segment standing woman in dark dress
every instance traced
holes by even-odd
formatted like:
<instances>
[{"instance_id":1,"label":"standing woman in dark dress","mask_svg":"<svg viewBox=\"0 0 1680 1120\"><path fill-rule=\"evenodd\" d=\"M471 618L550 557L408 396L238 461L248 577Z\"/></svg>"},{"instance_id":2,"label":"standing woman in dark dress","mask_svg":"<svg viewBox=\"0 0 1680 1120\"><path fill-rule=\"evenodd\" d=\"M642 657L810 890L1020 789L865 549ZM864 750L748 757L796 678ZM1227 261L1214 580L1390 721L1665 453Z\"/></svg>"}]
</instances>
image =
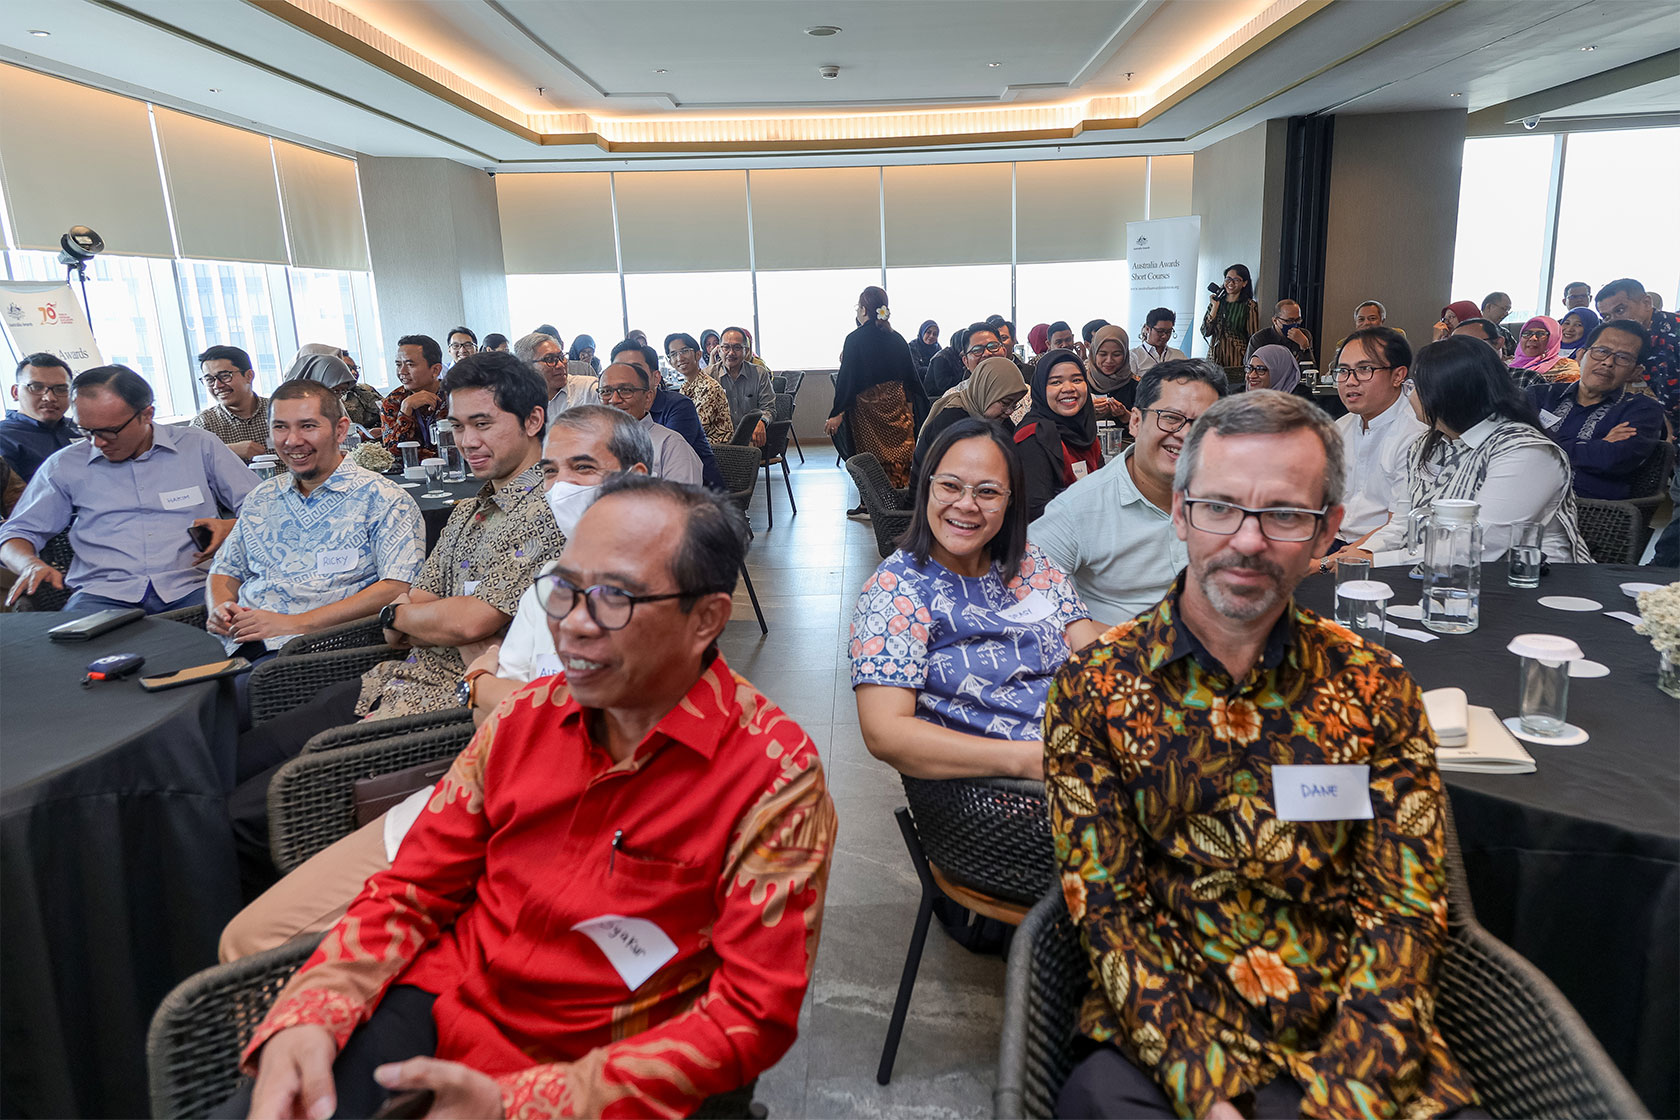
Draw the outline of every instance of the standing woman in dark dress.
<instances>
[{"instance_id":1,"label":"standing woman in dark dress","mask_svg":"<svg viewBox=\"0 0 1680 1120\"><path fill-rule=\"evenodd\" d=\"M1249 269L1241 263L1230 266L1225 272L1223 293L1211 300L1201 326L1201 333L1209 342L1209 358L1230 372L1242 370L1250 336L1260 329L1260 311L1254 297Z\"/></svg>"},{"instance_id":2,"label":"standing woman in dark dress","mask_svg":"<svg viewBox=\"0 0 1680 1120\"><path fill-rule=\"evenodd\" d=\"M915 338L909 341L909 348L919 376L925 377L929 364L934 356L941 349L939 341L940 329L936 321L928 320L922 323Z\"/></svg>"},{"instance_id":3,"label":"standing woman in dark dress","mask_svg":"<svg viewBox=\"0 0 1680 1120\"><path fill-rule=\"evenodd\" d=\"M845 340L836 382L834 405L824 429L833 437L844 421L850 440L836 440L839 445L877 456L894 488L908 486L917 428L927 412L927 403L911 352L903 337L890 327L886 292L873 285L862 291L856 311L858 326Z\"/></svg>"},{"instance_id":4,"label":"standing woman in dark dress","mask_svg":"<svg viewBox=\"0 0 1680 1120\"><path fill-rule=\"evenodd\" d=\"M1084 365L1070 349L1050 349L1036 363L1030 385L1031 406L1013 435L1024 472L1028 520L1036 520L1052 497L1105 464L1097 436L1097 417Z\"/></svg>"}]
</instances>

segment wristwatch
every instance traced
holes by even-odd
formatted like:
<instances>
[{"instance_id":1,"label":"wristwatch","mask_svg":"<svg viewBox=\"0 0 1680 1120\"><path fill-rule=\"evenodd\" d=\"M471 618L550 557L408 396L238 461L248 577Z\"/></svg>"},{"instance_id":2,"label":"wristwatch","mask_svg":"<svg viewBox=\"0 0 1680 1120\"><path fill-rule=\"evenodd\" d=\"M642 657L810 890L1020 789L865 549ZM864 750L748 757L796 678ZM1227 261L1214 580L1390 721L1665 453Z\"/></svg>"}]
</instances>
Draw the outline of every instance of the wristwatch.
<instances>
[{"instance_id":1,"label":"wristwatch","mask_svg":"<svg viewBox=\"0 0 1680 1120\"><path fill-rule=\"evenodd\" d=\"M390 603L381 608L379 615L379 621L383 629L398 630L396 622L397 603Z\"/></svg>"},{"instance_id":2,"label":"wristwatch","mask_svg":"<svg viewBox=\"0 0 1680 1120\"><path fill-rule=\"evenodd\" d=\"M475 706L476 694L476 681L479 676L488 674L489 670L482 668L478 668L469 671L457 685L456 694L457 703L462 707L471 708Z\"/></svg>"}]
</instances>

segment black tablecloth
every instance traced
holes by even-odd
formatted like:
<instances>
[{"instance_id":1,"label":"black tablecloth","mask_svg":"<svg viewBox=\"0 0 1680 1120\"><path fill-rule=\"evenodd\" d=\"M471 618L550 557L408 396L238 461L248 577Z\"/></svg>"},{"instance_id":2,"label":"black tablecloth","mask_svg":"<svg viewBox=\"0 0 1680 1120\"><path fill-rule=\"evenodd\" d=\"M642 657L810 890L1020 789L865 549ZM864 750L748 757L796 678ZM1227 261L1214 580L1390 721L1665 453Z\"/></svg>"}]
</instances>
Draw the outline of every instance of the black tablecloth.
<instances>
[{"instance_id":1,"label":"black tablecloth","mask_svg":"<svg viewBox=\"0 0 1680 1120\"><path fill-rule=\"evenodd\" d=\"M0 614L0 1064L0 1114L7 1116L148 1116L144 1055L146 1031L153 1011L176 982L215 962L219 931L238 909L240 888L224 801L232 782L235 729L232 687L228 679L148 695L131 679L79 687L87 663L124 651L145 656L144 674L167 672L225 657L221 643L202 630L151 617L84 643L51 643L43 632L81 613Z\"/></svg>"},{"instance_id":2,"label":"black tablecloth","mask_svg":"<svg viewBox=\"0 0 1680 1120\"><path fill-rule=\"evenodd\" d=\"M1425 644L1394 636L1388 642L1423 688L1456 686L1503 717L1517 714L1517 657L1504 649L1512 636L1530 631L1566 635L1611 671L1607 677L1570 680L1567 718L1593 737L1576 748L1523 744L1536 761L1537 773L1505 776L1446 773L1473 900L1480 922L1546 973L1569 998L1655 1116L1680 1116L1680 779L1680 703L1656 689L1658 657L1648 640L1603 611L1638 611L1619 583L1669 581L1673 570L1603 565L1555 565L1536 591L1508 587L1505 563L1483 565L1480 629ZM1303 582L1298 599L1319 612L1329 612L1334 588L1327 575ZM1373 572L1396 589L1395 603L1417 603L1421 591L1402 567ZM1575 595L1601 602L1602 611L1573 613L1541 607L1540 596ZM1403 627L1423 629L1418 621L1394 620Z\"/></svg>"},{"instance_id":3,"label":"black tablecloth","mask_svg":"<svg viewBox=\"0 0 1680 1120\"><path fill-rule=\"evenodd\" d=\"M448 492L448 498L423 498L419 495L432 491L433 487L428 482L420 489L413 489L409 491L419 505L423 516L428 554L435 545L456 501L474 496L482 489L484 482L469 476L466 481L459 483L439 483L436 489ZM398 478L399 482L408 480Z\"/></svg>"}]
</instances>

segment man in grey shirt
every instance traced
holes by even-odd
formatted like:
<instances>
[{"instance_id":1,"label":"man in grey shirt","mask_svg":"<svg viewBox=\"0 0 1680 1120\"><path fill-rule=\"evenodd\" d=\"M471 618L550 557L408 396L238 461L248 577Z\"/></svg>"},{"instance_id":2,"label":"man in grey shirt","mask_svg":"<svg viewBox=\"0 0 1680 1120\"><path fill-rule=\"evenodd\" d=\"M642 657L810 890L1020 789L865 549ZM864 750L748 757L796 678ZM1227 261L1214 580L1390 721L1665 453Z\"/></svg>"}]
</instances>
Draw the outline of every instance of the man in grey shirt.
<instances>
[{"instance_id":1,"label":"man in grey shirt","mask_svg":"<svg viewBox=\"0 0 1680 1120\"><path fill-rule=\"evenodd\" d=\"M641 366L617 361L601 372L600 391L603 403L629 413L648 434L654 448L654 458L651 465L653 475L692 485L702 485L702 466L700 458L678 432L652 421L649 413L656 392L649 371Z\"/></svg>"},{"instance_id":2,"label":"man in grey shirt","mask_svg":"<svg viewBox=\"0 0 1680 1120\"><path fill-rule=\"evenodd\" d=\"M733 420L738 432L746 416L757 414L760 422L750 438L754 446L763 447L766 441L767 424L774 414L775 396L769 371L750 360L747 353L746 332L737 326L723 330L717 351L723 361L716 374L728 398Z\"/></svg>"},{"instance_id":3,"label":"man in grey shirt","mask_svg":"<svg viewBox=\"0 0 1680 1120\"><path fill-rule=\"evenodd\" d=\"M1135 443L1118 458L1064 490L1029 527L1028 536L1073 582L1096 621L1110 626L1125 622L1157 603L1189 560L1171 522L1172 484L1180 451L1199 415L1227 392L1226 376L1221 368L1201 358L1164 362L1150 369L1139 381L1128 427Z\"/></svg>"},{"instance_id":4,"label":"man in grey shirt","mask_svg":"<svg viewBox=\"0 0 1680 1120\"><path fill-rule=\"evenodd\" d=\"M546 333L539 331L523 336L512 345L513 353L542 377L550 394L546 415L548 424L561 412L578 405L601 403L592 366L584 362L570 362L560 344Z\"/></svg>"}]
</instances>

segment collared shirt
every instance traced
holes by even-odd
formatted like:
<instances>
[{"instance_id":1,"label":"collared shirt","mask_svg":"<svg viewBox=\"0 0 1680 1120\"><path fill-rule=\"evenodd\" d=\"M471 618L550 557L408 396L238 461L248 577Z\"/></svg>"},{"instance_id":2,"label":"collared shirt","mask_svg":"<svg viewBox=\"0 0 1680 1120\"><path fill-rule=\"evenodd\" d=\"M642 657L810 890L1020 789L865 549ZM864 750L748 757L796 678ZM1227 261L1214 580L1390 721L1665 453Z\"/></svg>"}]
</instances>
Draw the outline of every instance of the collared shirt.
<instances>
[{"instance_id":1,"label":"collared shirt","mask_svg":"<svg viewBox=\"0 0 1680 1120\"><path fill-rule=\"evenodd\" d=\"M1170 512L1153 505L1137 488L1127 468L1135 449L1129 448L1121 455L1052 499L1041 517L1029 526L1029 537L1060 570L1072 577L1079 595L1097 621L1109 626L1128 620L1156 603L1187 563L1187 551L1173 528Z\"/></svg>"},{"instance_id":2,"label":"collared shirt","mask_svg":"<svg viewBox=\"0 0 1680 1120\"><path fill-rule=\"evenodd\" d=\"M436 452L435 426L438 419L447 418L447 402L441 382L429 391L438 397L438 404L416 407L408 415L404 415L401 408L403 402L417 391L399 385L388 392L380 403L382 430L381 441L388 451L401 463L400 442L411 441L419 442L422 457L434 456Z\"/></svg>"},{"instance_id":3,"label":"collared shirt","mask_svg":"<svg viewBox=\"0 0 1680 1120\"><path fill-rule=\"evenodd\" d=\"M25 481L31 479L45 460L84 435L77 425L65 415L52 424L44 423L18 410L8 412L0 424L0 454Z\"/></svg>"},{"instance_id":4,"label":"collared shirt","mask_svg":"<svg viewBox=\"0 0 1680 1120\"><path fill-rule=\"evenodd\" d=\"M679 386L678 391L694 403L702 426L711 444L726 444L733 438L734 428L733 415L728 397L717 380L703 371L699 371Z\"/></svg>"},{"instance_id":5,"label":"collared shirt","mask_svg":"<svg viewBox=\"0 0 1680 1120\"><path fill-rule=\"evenodd\" d=\"M702 484L702 465L699 457L683 437L676 432L653 421L651 415L645 415L638 423L648 433L654 449L654 463L650 464L652 472L655 476L698 486Z\"/></svg>"},{"instance_id":6,"label":"collared shirt","mask_svg":"<svg viewBox=\"0 0 1680 1120\"><path fill-rule=\"evenodd\" d=\"M1581 497L1605 500L1622 500L1632 496L1632 477L1658 448L1663 436L1663 409L1654 398L1625 389L1587 409L1578 404L1579 382L1537 386L1529 390L1529 397L1540 413L1541 426L1570 456L1575 494ZM1623 422L1636 430L1634 437L1611 442L1604 438Z\"/></svg>"},{"instance_id":7,"label":"collared shirt","mask_svg":"<svg viewBox=\"0 0 1680 1120\"><path fill-rule=\"evenodd\" d=\"M695 403L678 391L657 387L648 415L654 422L672 430L684 439L700 459L704 484L715 489L728 489L717 465L710 442L701 424Z\"/></svg>"},{"instance_id":8,"label":"collared shirt","mask_svg":"<svg viewBox=\"0 0 1680 1120\"><path fill-rule=\"evenodd\" d=\"M568 372L567 383L549 399L547 421L551 425L554 417L571 408L586 405L597 405L602 403L598 390L598 378L592 375L584 375ZM588 363L571 363L587 370L592 368Z\"/></svg>"},{"instance_id":9,"label":"collared shirt","mask_svg":"<svg viewBox=\"0 0 1680 1120\"><path fill-rule=\"evenodd\" d=\"M70 586L122 602L140 603L149 585L165 603L180 599L205 585L208 568L192 562L197 549L187 532L195 520L222 517L222 510L237 511L259 480L249 467L213 435L196 428L154 424L152 446L137 457L113 463L91 442L71 445L45 460L0 533L0 539L26 539L37 550L66 527L75 556L65 580Z\"/></svg>"},{"instance_id":10,"label":"collared shirt","mask_svg":"<svg viewBox=\"0 0 1680 1120\"><path fill-rule=\"evenodd\" d=\"M249 441L253 441L265 447L270 446L270 400L257 394L255 410L251 416L244 418L236 417L223 405L215 404L202 411L191 420L191 426L208 431L226 444Z\"/></svg>"},{"instance_id":11,"label":"collared shirt","mask_svg":"<svg viewBox=\"0 0 1680 1120\"><path fill-rule=\"evenodd\" d=\"M1170 361L1186 359L1187 355L1174 347L1168 346L1158 350L1145 344L1141 344L1130 351L1130 366L1137 376L1159 364Z\"/></svg>"},{"instance_id":12,"label":"collared shirt","mask_svg":"<svg viewBox=\"0 0 1680 1120\"><path fill-rule=\"evenodd\" d=\"M774 393L769 370L749 360L744 362L736 374L732 374L720 363L713 372L726 394L734 425L738 428L748 415L758 413L767 424L774 415Z\"/></svg>"},{"instance_id":13,"label":"collared shirt","mask_svg":"<svg viewBox=\"0 0 1680 1120\"><path fill-rule=\"evenodd\" d=\"M1343 540L1353 541L1386 524L1398 498L1407 488L1407 455L1413 443L1429 429L1417 418L1407 394L1403 393L1367 426L1360 416L1349 412L1335 421L1343 440L1346 464L1345 512L1340 533Z\"/></svg>"},{"instance_id":14,"label":"collared shirt","mask_svg":"<svg viewBox=\"0 0 1680 1120\"><path fill-rule=\"evenodd\" d=\"M717 657L625 761L617 763L591 738L589 717L558 676L516 690L483 725L440 784L388 870L374 876L318 950L281 993L246 1049L245 1062L276 1031L306 1022L324 1026L343 1044L393 978L437 994L438 1058L459 1062L499 1080L506 1116L687 1115L706 1097L744 1084L774 1063L792 1043L815 952L836 821L816 749L798 725ZM670 942L646 977L611 963L623 942L576 928L609 916L646 951Z\"/></svg>"},{"instance_id":15,"label":"collared shirt","mask_svg":"<svg viewBox=\"0 0 1680 1120\"><path fill-rule=\"evenodd\" d=\"M1180 582L1161 604L1073 656L1053 685L1045 722L1047 792L1064 897L1085 938L1098 981L1085 999L1077 1023L1084 1036L1112 1043L1157 1081L1179 1115L1205 1115L1215 1101L1234 1099L1286 1073L1306 1088L1302 1116L1437 1115L1475 1102L1475 1091L1433 1026L1433 985L1447 936L1442 787L1420 689L1392 654L1290 603L1273 627L1259 662L1237 682L1190 631L1179 612ZM1285 822L1274 807L1275 765L1358 765L1369 788L1370 818Z\"/></svg>"},{"instance_id":16,"label":"collared shirt","mask_svg":"<svg viewBox=\"0 0 1680 1120\"><path fill-rule=\"evenodd\" d=\"M1671 425L1676 431L1680 431L1680 321L1674 312L1654 311L1649 330L1650 344L1645 357L1643 377L1652 393L1662 405Z\"/></svg>"},{"instance_id":17,"label":"collared shirt","mask_svg":"<svg viewBox=\"0 0 1680 1120\"><path fill-rule=\"evenodd\" d=\"M443 598L475 596L509 617L544 563L558 557L565 541L544 497L541 468L534 464L498 490L488 483L474 497L458 501L412 586ZM383 662L364 674L356 714L384 718L441 710L456 704L456 687L464 672L464 663L456 646L414 648L405 660Z\"/></svg>"},{"instance_id":18,"label":"collared shirt","mask_svg":"<svg viewBox=\"0 0 1680 1120\"><path fill-rule=\"evenodd\" d=\"M367 470L347 458L306 497L289 471L259 484L247 497L234 529L217 553L210 572L240 580L238 604L292 616L340 601L383 579L412 584L425 559L423 522L416 501L395 482ZM295 634L265 639L265 647L276 650ZM241 643L237 638L222 639L230 652Z\"/></svg>"}]
</instances>

